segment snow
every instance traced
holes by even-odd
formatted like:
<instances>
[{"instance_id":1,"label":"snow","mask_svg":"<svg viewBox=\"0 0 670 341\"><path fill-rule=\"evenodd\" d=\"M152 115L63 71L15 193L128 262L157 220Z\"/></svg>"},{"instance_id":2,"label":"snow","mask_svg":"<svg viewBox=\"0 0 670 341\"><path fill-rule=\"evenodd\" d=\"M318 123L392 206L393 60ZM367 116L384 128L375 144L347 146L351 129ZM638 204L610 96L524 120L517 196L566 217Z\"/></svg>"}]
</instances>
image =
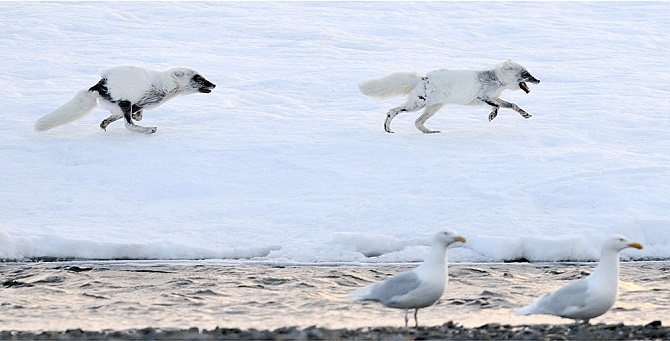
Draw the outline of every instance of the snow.
<instances>
[{"instance_id":1,"label":"snow","mask_svg":"<svg viewBox=\"0 0 670 341\"><path fill-rule=\"evenodd\" d=\"M428 253L428 237L447 227L468 238L467 246L449 249L450 262L493 262L523 259L534 261L596 260L602 241L612 233L621 233L646 246L643 250L624 250L623 259L670 259L670 132L667 67L670 63L670 4L663 2L642 3L464 2L195 2L2 2L0 24L0 96L3 100L0 140L0 259L19 260L42 258L125 259L257 259L272 262L419 262ZM527 121L511 110L504 110L490 123L486 107L447 106L425 124L443 133L426 136L413 127L418 113L399 115L393 122L394 135L381 129L386 110L403 102L402 98L375 100L358 93L356 82L398 71L427 72L438 68L483 69L510 58L524 65L541 81L529 94L507 91L502 95L534 116ZM159 127L154 135L131 133L118 121L102 132L97 125L110 114L100 108L82 120L40 134L33 130L34 121L71 99L77 91L97 83L100 69L127 64L162 69L179 65L197 69L218 86L212 93L183 96L145 114L140 124Z\"/></svg>"}]
</instances>

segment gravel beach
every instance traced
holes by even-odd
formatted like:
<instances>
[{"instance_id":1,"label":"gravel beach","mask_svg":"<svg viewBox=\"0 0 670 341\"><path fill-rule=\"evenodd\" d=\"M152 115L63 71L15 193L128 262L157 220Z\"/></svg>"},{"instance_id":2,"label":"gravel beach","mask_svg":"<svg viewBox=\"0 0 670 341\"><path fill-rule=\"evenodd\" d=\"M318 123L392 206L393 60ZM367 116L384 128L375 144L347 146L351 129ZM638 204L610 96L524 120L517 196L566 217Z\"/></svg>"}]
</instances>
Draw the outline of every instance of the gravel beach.
<instances>
[{"instance_id":1,"label":"gravel beach","mask_svg":"<svg viewBox=\"0 0 670 341\"><path fill-rule=\"evenodd\" d=\"M115 331L87 332L79 329L60 332L0 332L0 339L5 340L443 340L447 339L452 340L666 340L670 339L670 327L662 326L659 320L643 326L637 326L597 324L593 325L577 324L549 325L545 324L516 326L495 324L488 324L475 328L466 328L450 322L438 327L392 328L385 327L350 329L331 329L312 327L302 329L294 327L279 328L271 331L251 329L246 330L217 328L212 330L201 330L197 328L183 329L160 329L150 328Z\"/></svg>"}]
</instances>

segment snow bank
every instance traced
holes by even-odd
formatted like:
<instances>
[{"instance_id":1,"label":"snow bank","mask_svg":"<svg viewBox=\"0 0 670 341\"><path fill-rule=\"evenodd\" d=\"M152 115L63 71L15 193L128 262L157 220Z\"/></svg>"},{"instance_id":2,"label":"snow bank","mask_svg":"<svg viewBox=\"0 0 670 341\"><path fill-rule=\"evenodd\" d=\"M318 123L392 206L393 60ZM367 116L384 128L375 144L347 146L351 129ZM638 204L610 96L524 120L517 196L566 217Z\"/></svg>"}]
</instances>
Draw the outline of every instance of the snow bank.
<instances>
[{"instance_id":1,"label":"snow bank","mask_svg":"<svg viewBox=\"0 0 670 341\"><path fill-rule=\"evenodd\" d=\"M0 123L0 194L0 258L14 260L41 258L149 259L251 258L272 261L321 262L404 262L421 260L427 251L424 241L441 228L454 229L469 239L468 245L448 251L453 262L592 260L597 256L600 242L612 233L622 233L644 244L645 249L623 251L626 259L670 259L670 124L667 97L670 81L665 75L670 57L670 27L662 14L670 11L669 3L462 3L458 2L396 3L311 2L247 3L242 2L174 3L0 3L0 55L3 61L0 85L4 116ZM543 82L533 86L530 94L507 92L501 97L516 103L534 116L527 120L506 109L492 122L487 122L488 108L447 106L425 124L443 133L425 136L413 127L417 114L401 114L394 121L395 135L382 132L385 111L402 103L403 98L371 99L357 92L357 82L399 71L427 72L439 68L485 68L510 58L524 65ZM104 133L97 126L109 113L99 109L84 119L39 134L32 130L35 121L71 98L79 90L97 83L100 69L124 63L159 68L185 66L197 69L218 86L212 93L183 96L144 114L143 124L159 127L155 135L130 134L121 123L112 123Z\"/></svg>"}]
</instances>

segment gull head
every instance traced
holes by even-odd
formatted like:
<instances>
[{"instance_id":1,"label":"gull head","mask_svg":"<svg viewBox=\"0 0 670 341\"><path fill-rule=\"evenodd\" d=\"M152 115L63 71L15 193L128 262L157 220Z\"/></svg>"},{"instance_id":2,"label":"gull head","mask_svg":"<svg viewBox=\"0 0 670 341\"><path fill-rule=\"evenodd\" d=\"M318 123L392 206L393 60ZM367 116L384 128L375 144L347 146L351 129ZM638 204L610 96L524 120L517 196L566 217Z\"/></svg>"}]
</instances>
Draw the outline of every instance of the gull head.
<instances>
[{"instance_id":1,"label":"gull head","mask_svg":"<svg viewBox=\"0 0 670 341\"><path fill-rule=\"evenodd\" d=\"M625 249L631 247L629 248L643 249L643 247L640 243L634 242L630 240L626 237L621 235L614 235L605 242L602 249L607 249L613 251L618 252Z\"/></svg>"},{"instance_id":2,"label":"gull head","mask_svg":"<svg viewBox=\"0 0 670 341\"><path fill-rule=\"evenodd\" d=\"M441 231L435 234L433 241L443 245L446 247L455 242L459 242L466 243L466 239L458 234L454 231L450 230L444 230L446 231Z\"/></svg>"}]
</instances>

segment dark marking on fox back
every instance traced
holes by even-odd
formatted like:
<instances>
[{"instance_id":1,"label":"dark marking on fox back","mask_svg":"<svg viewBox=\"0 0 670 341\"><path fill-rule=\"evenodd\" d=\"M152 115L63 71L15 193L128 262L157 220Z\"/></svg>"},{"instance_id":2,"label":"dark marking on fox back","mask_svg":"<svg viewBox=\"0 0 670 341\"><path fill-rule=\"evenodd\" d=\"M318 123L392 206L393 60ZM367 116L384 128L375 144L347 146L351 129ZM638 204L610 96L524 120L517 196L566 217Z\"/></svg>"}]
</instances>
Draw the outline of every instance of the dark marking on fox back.
<instances>
[{"instance_id":1,"label":"dark marking on fox back","mask_svg":"<svg viewBox=\"0 0 670 341\"><path fill-rule=\"evenodd\" d=\"M121 99L116 99L112 98L107 87L107 79L103 78L95 85L91 87L88 91L97 91L100 97L105 100L109 102L118 104L125 113L126 107L133 113L143 109L144 106L159 103L165 96L165 92L161 92L155 89L146 96L139 102L131 105L130 101Z\"/></svg>"},{"instance_id":2,"label":"dark marking on fox back","mask_svg":"<svg viewBox=\"0 0 670 341\"><path fill-rule=\"evenodd\" d=\"M149 106L158 105L167 96L167 92L164 90L158 89L154 87L142 98L138 101L137 105L138 109ZM133 113L137 109L133 108Z\"/></svg>"},{"instance_id":3,"label":"dark marking on fox back","mask_svg":"<svg viewBox=\"0 0 670 341\"><path fill-rule=\"evenodd\" d=\"M110 102L114 103L117 101L114 101L109 93L107 86L107 79L103 78L95 85L91 87L88 91L92 92L93 91L97 91L99 95L100 96L104 99Z\"/></svg>"},{"instance_id":4,"label":"dark marking on fox back","mask_svg":"<svg viewBox=\"0 0 670 341\"><path fill-rule=\"evenodd\" d=\"M485 70L487 71L483 71L479 72L478 77L482 84L496 83L500 83L500 82L497 76L493 70Z\"/></svg>"}]
</instances>

